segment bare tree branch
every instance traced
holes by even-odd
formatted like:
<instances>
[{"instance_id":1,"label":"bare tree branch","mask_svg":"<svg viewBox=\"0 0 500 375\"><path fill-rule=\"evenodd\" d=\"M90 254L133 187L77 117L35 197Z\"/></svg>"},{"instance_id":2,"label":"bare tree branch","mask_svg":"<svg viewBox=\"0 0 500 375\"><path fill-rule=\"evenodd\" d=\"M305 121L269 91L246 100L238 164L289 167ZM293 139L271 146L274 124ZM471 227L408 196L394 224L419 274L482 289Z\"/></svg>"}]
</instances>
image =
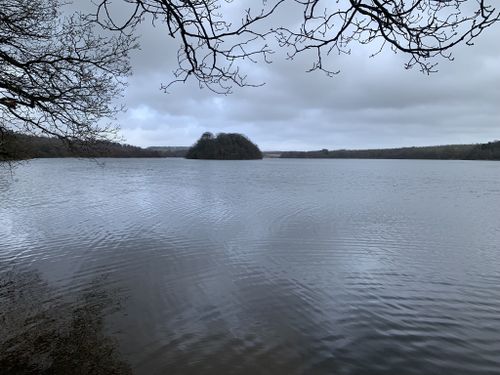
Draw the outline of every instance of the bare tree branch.
<instances>
[{"instance_id":1,"label":"bare tree branch","mask_svg":"<svg viewBox=\"0 0 500 375\"><path fill-rule=\"evenodd\" d=\"M99 35L96 29L101 28L92 17L76 13L65 17L60 13L61 3L57 0L0 0L0 132L10 130L54 136L69 142L91 142L112 137L117 128L111 125L102 125L103 118L111 121L121 108L112 106L112 99L122 92L130 71L128 52L136 46L135 39L125 34L106 36Z\"/></svg>"},{"instance_id":2,"label":"bare tree branch","mask_svg":"<svg viewBox=\"0 0 500 375\"><path fill-rule=\"evenodd\" d=\"M166 27L170 36L179 39L178 68L174 73L174 81L162 87L166 90L175 82L184 82L191 77L197 79L201 86L225 94L231 92L231 87L249 85L244 74L240 70L242 60L269 62L268 58L273 52L270 43L277 40L279 46L286 50L290 59L307 52L313 52L310 71L319 70L331 75L338 72L327 68L326 58L333 53L350 53L353 44L376 44L374 56L387 48L409 56L405 68L417 66L424 72L429 73L434 71L439 58L452 59L450 52L453 47L461 43L472 44L474 39L486 29L500 19L500 12L493 6L494 0L277 0L251 1L251 6L240 17L240 23L231 23L225 4L231 0L121 0L134 6L134 10L128 19L121 24L115 23L109 0L99 0L96 18L104 26L112 30L130 33L129 28L138 24L148 17L155 23L159 21ZM279 23L281 14L292 20L286 24Z\"/></svg>"}]
</instances>

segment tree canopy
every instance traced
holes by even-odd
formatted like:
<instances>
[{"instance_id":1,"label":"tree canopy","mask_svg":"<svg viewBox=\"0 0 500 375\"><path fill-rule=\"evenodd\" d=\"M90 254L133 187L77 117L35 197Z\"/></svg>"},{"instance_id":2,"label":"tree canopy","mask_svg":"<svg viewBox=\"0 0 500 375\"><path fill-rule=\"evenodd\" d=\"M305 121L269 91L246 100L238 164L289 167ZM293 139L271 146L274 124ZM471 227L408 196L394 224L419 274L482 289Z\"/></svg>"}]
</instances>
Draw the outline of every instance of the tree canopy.
<instances>
[{"instance_id":1,"label":"tree canopy","mask_svg":"<svg viewBox=\"0 0 500 375\"><path fill-rule=\"evenodd\" d=\"M262 159L262 154L259 148L246 137L243 135L235 133L220 133L215 137L211 132L206 132L201 137L187 152L186 158L191 159L206 159L229 160L241 160Z\"/></svg>"},{"instance_id":2,"label":"tree canopy","mask_svg":"<svg viewBox=\"0 0 500 375\"><path fill-rule=\"evenodd\" d=\"M0 0L0 152L5 140L3 136L8 130L55 137L70 142L92 142L108 138L117 130L110 123L120 108L112 105L114 98L120 94L125 85L125 78L130 72L128 52L135 47L134 38L124 34L104 35L93 17L77 13L66 16L61 13L62 3L58 0Z\"/></svg>"}]
</instances>

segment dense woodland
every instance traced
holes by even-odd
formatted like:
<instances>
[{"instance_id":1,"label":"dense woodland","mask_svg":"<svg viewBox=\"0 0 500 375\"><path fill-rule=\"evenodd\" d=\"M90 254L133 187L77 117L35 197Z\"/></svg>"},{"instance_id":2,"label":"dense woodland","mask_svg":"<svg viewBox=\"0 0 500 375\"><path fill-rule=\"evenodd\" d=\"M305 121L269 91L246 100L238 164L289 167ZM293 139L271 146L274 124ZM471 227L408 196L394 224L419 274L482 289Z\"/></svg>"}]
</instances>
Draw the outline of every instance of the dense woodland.
<instances>
[{"instance_id":1,"label":"dense woodland","mask_svg":"<svg viewBox=\"0 0 500 375\"><path fill-rule=\"evenodd\" d=\"M201 137L189 150L187 153L186 158L191 159L206 159L229 160L241 160L262 159L263 155L259 148L247 138L243 135L235 133L220 133L216 136L209 132L205 132Z\"/></svg>"},{"instance_id":2,"label":"dense woodland","mask_svg":"<svg viewBox=\"0 0 500 375\"><path fill-rule=\"evenodd\" d=\"M129 145L106 141L84 144L68 144L56 138L37 136L6 132L3 136L0 142L0 160L22 160L36 158L82 157L162 157L160 152Z\"/></svg>"},{"instance_id":3,"label":"dense woodland","mask_svg":"<svg viewBox=\"0 0 500 375\"><path fill-rule=\"evenodd\" d=\"M351 150L336 150L330 151L326 149L315 151L311 151L303 152L299 151L283 152L280 158L340 158L381 159L425 159L458 160L500 160L500 141L496 141L483 144L454 145L419 147L412 147L385 149Z\"/></svg>"}]
</instances>

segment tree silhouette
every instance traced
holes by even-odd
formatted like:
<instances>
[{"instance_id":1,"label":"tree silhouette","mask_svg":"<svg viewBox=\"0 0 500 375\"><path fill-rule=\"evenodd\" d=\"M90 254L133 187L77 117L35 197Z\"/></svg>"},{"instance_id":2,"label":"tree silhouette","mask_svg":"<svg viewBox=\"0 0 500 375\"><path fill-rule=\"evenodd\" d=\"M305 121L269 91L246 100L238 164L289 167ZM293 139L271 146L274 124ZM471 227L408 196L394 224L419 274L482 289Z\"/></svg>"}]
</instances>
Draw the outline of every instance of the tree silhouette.
<instances>
[{"instance_id":1,"label":"tree silhouette","mask_svg":"<svg viewBox=\"0 0 500 375\"><path fill-rule=\"evenodd\" d=\"M112 137L116 129L108 123L121 108L112 106L112 99L120 94L125 84L124 78L130 73L128 53L135 45L134 38L123 34L108 36L99 35L99 26L92 17L76 13L70 16L62 16L60 0L0 0L0 150L3 145L3 137L8 130L53 136L68 142L91 142Z\"/></svg>"},{"instance_id":2,"label":"tree silhouette","mask_svg":"<svg viewBox=\"0 0 500 375\"><path fill-rule=\"evenodd\" d=\"M326 56L335 53L350 53L352 44L376 44L377 54L385 48L408 55L406 68L417 66L424 72L435 71L437 57L451 59L450 50L459 43L472 44L474 39L486 29L499 20L500 14L493 6L494 0L275 0L251 1L245 11L238 18L230 17L234 12L229 0L122 0L133 6L128 18L120 23L116 22L109 0L99 0L96 16L100 23L111 30L117 30L130 34L130 28L147 19L165 26L170 36L179 40L178 69L175 73L176 79L163 87L166 91L172 83L195 77L201 85L222 93L229 93L234 85L243 86L249 84L238 62L263 60L267 62L273 52L272 43L277 42L278 47L285 48L290 59L307 52L313 52L310 71L321 70L332 76L336 71L327 67Z\"/></svg>"}]
</instances>

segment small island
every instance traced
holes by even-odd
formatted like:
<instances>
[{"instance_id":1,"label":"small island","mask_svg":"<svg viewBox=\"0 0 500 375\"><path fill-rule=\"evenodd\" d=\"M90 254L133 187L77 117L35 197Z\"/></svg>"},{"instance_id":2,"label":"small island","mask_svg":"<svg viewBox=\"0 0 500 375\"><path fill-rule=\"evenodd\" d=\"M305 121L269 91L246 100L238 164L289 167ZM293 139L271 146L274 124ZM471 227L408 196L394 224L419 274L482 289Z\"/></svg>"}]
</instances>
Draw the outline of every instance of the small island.
<instances>
[{"instance_id":1,"label":"small island","mask_svg":"<svg viewBox=\"0 0 500 375\"><path fill-rule=\"evenodd\" d=\"M186 155L186 159L204 159L227 160L249 160L262 159L263 155L258 146L253 143L244 135L236 133L220 133L215 136L211 132L206 132L201 137L188 151Z\"/></svg>"}]
</instances>

